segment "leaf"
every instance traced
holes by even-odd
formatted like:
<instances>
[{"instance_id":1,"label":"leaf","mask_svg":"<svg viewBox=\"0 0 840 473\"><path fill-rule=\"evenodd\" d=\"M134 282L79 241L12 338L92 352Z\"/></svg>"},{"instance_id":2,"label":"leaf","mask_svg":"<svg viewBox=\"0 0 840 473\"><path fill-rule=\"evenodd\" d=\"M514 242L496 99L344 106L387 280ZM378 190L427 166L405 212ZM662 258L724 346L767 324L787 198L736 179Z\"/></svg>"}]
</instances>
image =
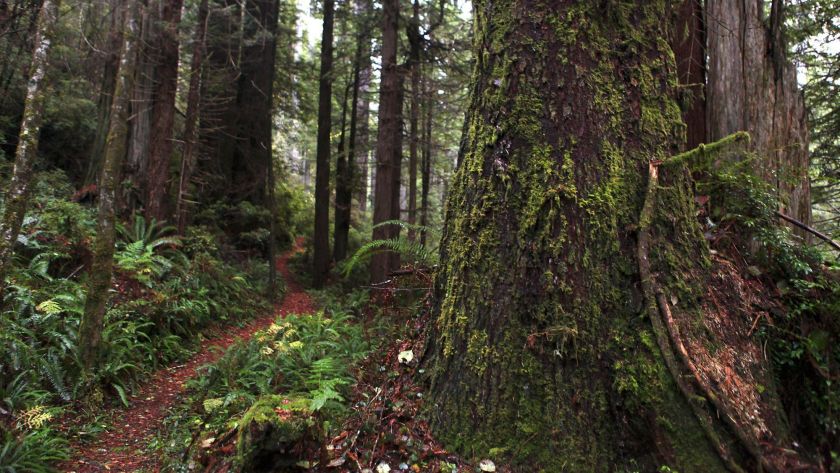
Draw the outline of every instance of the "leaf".
<instances>
[{"instance_id":1,"label":"leaf","mask_svg":"<svg viewBox=\"0 0 840 473\"><path fill-rule=\"evenodd\" d=\"M398 359L399 363L404 364L408 364L412 362L414 358L414 356L413 351L409 350L405 350L407 351L403 351L398 354Z\"/></svg>"},{"instance_id":2,"label":"leaf","mask_svg":"<svg viewBox=\"0 0 840 473\"><path fill-rule=\"evenodd\" d=\"M488 459L485 459L480 461L479 466L480 471L485 472L496 472L496 468L495 463Z\"/></svg>"},{"instance_id":3,"label":"leaf","mask_svg":"<svg viewBox=\"0 0 840 473\"><path fill-rule=\"evenodd\" d=\"M112 384L113 388L114 387L118 394L122 402L125 406L125 407L129 407L129 404L126 393L124 389L121 385L117 384Z\"/></svg>"}]
</instances>

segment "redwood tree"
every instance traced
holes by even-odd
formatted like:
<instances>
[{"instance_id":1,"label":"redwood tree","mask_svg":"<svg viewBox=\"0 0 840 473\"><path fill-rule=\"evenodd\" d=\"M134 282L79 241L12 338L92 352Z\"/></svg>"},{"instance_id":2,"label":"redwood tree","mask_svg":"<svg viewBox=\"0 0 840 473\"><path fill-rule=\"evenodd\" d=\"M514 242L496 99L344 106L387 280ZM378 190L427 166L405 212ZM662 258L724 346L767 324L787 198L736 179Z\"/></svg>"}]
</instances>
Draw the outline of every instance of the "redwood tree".
<instances>
[{"instance_id":1,"label":"redwood tree","mask_svg":"<svg viewBox=\"0 0 840 473\"><path fill-rule=\"evenodd\" d=\"M703 325L712 260L697 222L689 174L679 160L669 160L683 145L685 129L676 99L677 80L666 19L671 13L664 2L479 0L475 2L475 74L460 165L449 192L432 309L434 323L424 361L430 377L429 415L432 428L453 449L480 458L491 457L514 463L514 471L654 471L664 464L683 472L779 470L784 461L771 456L791 446L765 446L785 437L778 412L761 404L742 412L739 403L761 398L752 382L737 385L742 390L734 405L712 374L697 375L698 359L684 349L688 344L698 353L706 346L726 346L719 336L691 329ZM754 372L766 374L759 350L752 358ZM678 163L660 171L659 162ZM741 376L728 364L728 377Z\"/></svg>"},{"instance_id":2,"label":"redwood tree","mask_svg":"<svg viewBox=\"0 0 840 473\"><path fill-rule=\"evenodd\" d=\"M383 36L381 49L382 61L379 108L379 121L376 154L376 167L373 224L400 219L400 175L402 144L402 101L400 73L397 62L397 40L399 9L399 0L384 0L382 27ZM399 254L383 252L374 254L371 260L371 281L377 283L386 279L390 271L399 267ZM375 226L372 236L374 240L394 238L399 235L399 227L394 225Z\"/></svg>"},{"instance_id":3,"label":"redwood tree","mask_svg":"<svg viewBox=\"0 0 840 473\"><path fill-rule=\"evenodd\" d=\"M332 78L334 7L334 0L324 0L323 7L323 22L319 87L318 129L317 136L315 195L314 251L313 283L315 287L322 287L326 279L330 264L329 241L330 153L330 140L332 100Z\"/></svg>"},{"instance_id":4,"label":"redwood tree","mask_svg":"<svg viewBox=\"0 0 840 473\"><path fill-rule=\"evenodd\" d=\"M147 218L153 218L159 221L165 220L171 209L167 208L167 195L169 170L173 149L173 132L175 121L175 103L177 88L179 53L178 27L181 19L182 0L157 0L155 3L161 23L156 40L155 63L156 65L152 97L152 121L149 150L147 184L145 190L145 213Z\"/></svg>"}]
</instances>

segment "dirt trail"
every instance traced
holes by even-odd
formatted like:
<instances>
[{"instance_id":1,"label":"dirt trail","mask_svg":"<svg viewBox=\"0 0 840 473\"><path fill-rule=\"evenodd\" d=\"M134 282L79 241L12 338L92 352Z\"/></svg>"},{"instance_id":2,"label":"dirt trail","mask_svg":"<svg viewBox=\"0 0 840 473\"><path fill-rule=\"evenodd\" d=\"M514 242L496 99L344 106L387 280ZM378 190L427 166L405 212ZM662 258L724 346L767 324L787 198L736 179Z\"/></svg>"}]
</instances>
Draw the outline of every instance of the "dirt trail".
<instances>
[{"instance_id":1,"label":"dirt trail","mask_svg":"<svg viewBox=\"0 0 840 473\"><path fill-rule=\"evenodd\" d=\"M184 363L162 369L152 375L132 398L130 407L113 409L105 413L106 417L112 420L108 429L97 437L93 442L78 445L78 440L72 440L72 460L59 465L59 471L80 473L157 471L159 460L144 450L171 408L175 406L184 390L184 385L187 380L196 376L198 368L218 359L226 348L239 339L247 339L257 331L270 325L278 315L313 312L314 308L312 301L295 280L288 267L288 260L298 249L292 249L277 260L278 271L286 281L287 289L283 302L272 313L256 319L244 327L221 333L215 338L206 341L200 352Z\"/></svg>"}]
</instances>

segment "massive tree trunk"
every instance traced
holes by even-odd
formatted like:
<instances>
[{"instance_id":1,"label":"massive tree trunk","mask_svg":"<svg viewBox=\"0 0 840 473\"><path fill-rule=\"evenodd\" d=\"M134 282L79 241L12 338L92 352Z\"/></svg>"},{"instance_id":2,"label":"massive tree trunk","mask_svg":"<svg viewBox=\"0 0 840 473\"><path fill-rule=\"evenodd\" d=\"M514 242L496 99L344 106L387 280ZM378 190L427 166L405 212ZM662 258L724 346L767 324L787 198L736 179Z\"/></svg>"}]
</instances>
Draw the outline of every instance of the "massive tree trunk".
<instances>
[{"instance_id":1,"label":"massive tree trunk","mask_svg":"<svg viewBox=\"0 0 840 473\"><path fill-rule=\"evenodd\" d=\"M676 69L668 41L666 2L569 1L481 0L474 3L477 65L460 165L449 193L432 309L434 323L424 361L431 381L428 412L433 429L454 449L478 458L489 456L512 462L516 471L656 471L663 464L682 472L781 470L763 456L791 448L775 444L780 415L763 401L772 397L771 387L762 397L756 385L772 386L759 346L745 354L736 363L715 358L730 353L726 337L748 332L750 316L738 313L722 319L739 330L719 332L706 303L712 274L718 273L696 220L689 172L678 164L660 172L656 166L683 147L684 129L676 99Z\"/></svg>"},{"instance_id":2,"label":"massive tree trunk","mask_svg":"<svg viewBox=\"0 0 840 473\"><path fill-rule=\"evenodd\" d=\"M208 0L201 0L198 9L197 23L193 39L193 49L190 70L189 88L187 95L187 106L184 129L184 142L178 188L175 217L179 234L184 234L189 217L189 212L187 208L189 206L190 186L198 152L198 130L202 81L202 67L206 45L206 33L208 9Z\"/></svg>"},{"instance_id":3,"label":"massive tree trunk","mask_svg":"<svg viewBox=\"0 0 840 473\"><path fill-rule=\"evenodd\" d=\"M400 174L402 147L402 101L400 73L397 62L397 40L399 9L399 2L395 0L384 0L382 28L383 35L381 51L382 65L380 88L378 136L377 140L373 222L375 225L390 220L400 219ZM384 281L390 272L399 266L399 255L395 253L382 252L372 255L370 272L371 282L376 283ZM395 238L399 236L399 227L395 225L385 225L374 228L372 238L376 240Z\"/></svg>"},{"instance_id":4,"label":"massive tree trunk","mask_svg":"<svg viewBox=\"0 0 840 473\"><path fill-rule=\"evenodd\" d=\"M786 60L779 26L782 21L782 0L773 0L769 25L765 24L763 0L708 0L706 4L707 52L709 59L707 88L708 140L712 142L737 131L748 131L752 137L753 146L760 158L755 161L756 171L775 189L780 201L780 211L807 224L811 221L808 143L808 133L803 98L797 84L795 66Z\"/></svg>"},{"instance_id":5,"label":"massive tree trunk","mask_svg":"<svg viewBox=\"0 0 840 473\"><path fill-rule=\"evenodd\" d=\"M171 209L167 208L167 195L169 170L173 148L173 133L175 121L175 103L177 87L179 56L179 45L178 28L181 18L182 0L156 0L157 15L160 19L161 24L157 33L155 57L155 72L152 95L152 123L149 150L147 182L145 190L145 214L148 219L165 220Z\"/></svg>"},{"instance_id":6,"label":"massive tree trunk","mask_svg":"<svg viewBox=\"0 0 840 473\"><path fill-rule=\"evenodd\" d=\"M52 30L57 19L59 2L55 0L45 0L42 5L38 20L38 26L36 34L22 121L19 133L12 178L5 196L3 218L0 224L0 306L5 286L5 279L14 249L27 208L27 204L34 163L37 157L38 143L46 94L43 88L46 73Z\"/></svg>"},{"instance_id":7,"label":"massive tree trunk","mask_svg":"<svg viewBox=\"0 0 840 473\"><path fill-rule=\"evenodd\" d=\"M132 95L133 80L132 59L138 44L135 6L123 1L120 10L124 20L119 23L124 25L120 35L123 39L117 78L110 115L110 123L101 125L109 128L100 180L100 188L98 204L97 232L93 247L93 258L87 281L85 309L79 326L79 352L85 371L89 373L97 363L105 314L110 293L113 270L113 256L114 252L117 190L119 186L123 159L126 152L126 142L129 125L129 102Z\"/></svg>"},{"instance_id":8,"label":"massive tree trunk","mask_svg":"<svg viewBox=\"0 0 840 473\"><path fill-rule=\"evenodd\" d=\"M316 288L322 287L328 274L330 261L329 242L330 150L330 140L332 100L332 79L334 4L333 0L324 0L324 12L320 63L318 125L316 159L314 245L314 252L313 283Z\"/></svg>"}]
</instances>

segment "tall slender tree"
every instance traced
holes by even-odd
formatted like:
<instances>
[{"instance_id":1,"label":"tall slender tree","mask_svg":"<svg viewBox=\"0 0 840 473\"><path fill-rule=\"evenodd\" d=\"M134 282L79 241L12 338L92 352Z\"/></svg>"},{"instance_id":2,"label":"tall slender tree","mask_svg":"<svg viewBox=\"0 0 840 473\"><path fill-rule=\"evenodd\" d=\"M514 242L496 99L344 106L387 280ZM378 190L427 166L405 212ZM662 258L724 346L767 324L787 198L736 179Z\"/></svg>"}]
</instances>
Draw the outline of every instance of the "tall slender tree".
<instances>
[{"instance_id":1,"label":"tall slender tree","mask_svg":"<svg viewBox=\"0 0 840 473\"><path fill-rule=\"evenodd\" d=\"M420 28L420 18L419 14L420 8L419 0L414 0L412 7L412 16L407 26L407 34L409 42L409 68L411 87L409 129L409 169L408 192L408 222L414 225L417 221L417 185L418 157L420 142L420 85L422 65L421 58L423 46ZM414 228L410 227L408 234L408 240L414 241L416 234Z\"/></svg>"},{"instance_id":2,"label":"tall slender tree","mask_svg":"<svg viewBox=\"0 0 840 473\"><path fill-rule=\"evenodd\" d=\"M340 135L337 150L336 178L334 218L334 234L333 257L335 261L340 261L346 258L351 215L354 170L355 164L350 155L350 150L352 143L347 147L348 142L345 138L347 130L348 97L351 90L355 90L355 79L358 75L354 73L345 87L341 103ZM355 105L351 105L350 110L351 115L355 110ZM353 134L352 129L349 142L352 142ZM351 118L351 129L355 121ZM354 65L354 72L358 69Z\"/></svg>"},{"instance_id":3,"label":"tall slender tree","mask_svg":"<svg viewBox=\"0 0 840 473\"><path fill-rule=\"evenodd\" d=\"M383 9L381 59L382 63L380 84L379 121L376 154L376 169L373 222L375 226L371 237L375 240L394 238L399 235L399 225L378 225L391 220L400 219L400 176L402 145L402 100L400 71L397 62L399 0L384 0L382 5ZM378 283L387 279L388 274L399 266L399 254L383 252L374 254L371 260L371 282Z\"/></svg>"},{"instance_id":4,"label":"tall slender tree","mask_svg":"<svg viewBox=\"0 0 840 473\"><path fill-rule=\"evenodd\" d=\"M22 121L19 133L12 178L5 196L3 219L0 223L0 305L5 285L5 280L14 249L27 208L30 183L32 179L33 167L37 157L39 135L43 118L44 102L47 94L43 91L48 64L48 57L51 41L51 34L57 19L59 0L43 0L39 14Z\"/></svg>"},{"instance_id":5,"label":"tall slender tree","mask_svg":"<svg viewBox=\"0 0 840 473\"><path fill-rule=\"evenodd\" d=\"M104 66L102 71L97 103L97 123L108 123L114 87L116 83L116 75L120 60L119 53L122 45L120 33L122 26L119 22L121 20L118 16L120 0L110 0L108 17L110 24L106 40L101 48ZM95 137L91 147L90 156L84 180L84 185L95 185L100 173L108 131L107 127L97 127Z\"/></svg>"},{"instance_id":6,"label":"tall slender tree","mask_svg":"<svg viewBox=\"0 0 840 473\"><path fill-rule=\"evenodd\" d=\"M113 273L116 217L116 203L121 169L126 150L126 143L129 126L129 104L133 86L134 72L131 67L138 43L139 28L137 24L137 6L123 0L120 6L123 28L120 34L123 38L116 84L113 97L109 123L100 125L109 127L101 175L98 203L97 234L93 246L93 257L86 288L86 302L79 329L79 352L85 370L89 372L96 366L99 356L104 318L109 298Z\"/></svg>"},{"instance_id":7,"label":"tall slender tree","mask_svg":"<svg viewBox=\"0 0 840 473\"><path fill-rule=\"evenodd\" d=\"M359 72L356 90L354 90L355 104L355 111L351 118L356 120L356 125L351 125L351 141L352 150L351 155L355 158L357 174L355 187L359 210L363 212L367 211L369 192L369 157L370 153L369 138L370 104L369 92L372 74L371 49L371 32L372 6L370 0L355 0L354 5L355 17L359 20L358 27L357 48L354 67L358 64Z\"/></svg>"},{"instance_id":8,"label":"tall slender tree","mask_svg":"<svg viewBox=\"0 0 840 473\"><path fill-rule=\"evenodd\" d=\"M184 129L183 149L177 194L175 217L180 235L184 234L189 216L188 208L189 204L189 189L195 167L198 148L198 131L202 82L202 66L205 55L208 6L208 0L201 0L198 9L197 21L193 39L193 45Z\"/></svg>"},{"instance_id":9,"label":"tall slender tree","mask_svg":"<svg viewBox=\"0 0 840 473\"><path fill-rule=\"evenodd\" d=\"M155 71L152 94L152 107L151 114L153 118L151 129L144 204L146 218L164 221L173 209L167 208L169 170L173 151L173 133L175 121L175 101L176 97L179 59L179 46L178 27L180 23L183 0L154 0L157 11L156 17L160 18L160 25L157 32L155 57Z\"/></svg>"},{"instance_id":10,"label":"tall slender tree","mask_svg":"<svg viewBox=\"0 0 840 473\"><path fill-rule=\"evenodd\" d=\"M332 105L332 81L334 10L334 0L323 0L323 21L319 86L318 130L317 139L315 196L314 251L313 283L315 287L322 287L328 275L330 262L329 242L330 172L330 141Z\"/></svg>"}]
</instances>

